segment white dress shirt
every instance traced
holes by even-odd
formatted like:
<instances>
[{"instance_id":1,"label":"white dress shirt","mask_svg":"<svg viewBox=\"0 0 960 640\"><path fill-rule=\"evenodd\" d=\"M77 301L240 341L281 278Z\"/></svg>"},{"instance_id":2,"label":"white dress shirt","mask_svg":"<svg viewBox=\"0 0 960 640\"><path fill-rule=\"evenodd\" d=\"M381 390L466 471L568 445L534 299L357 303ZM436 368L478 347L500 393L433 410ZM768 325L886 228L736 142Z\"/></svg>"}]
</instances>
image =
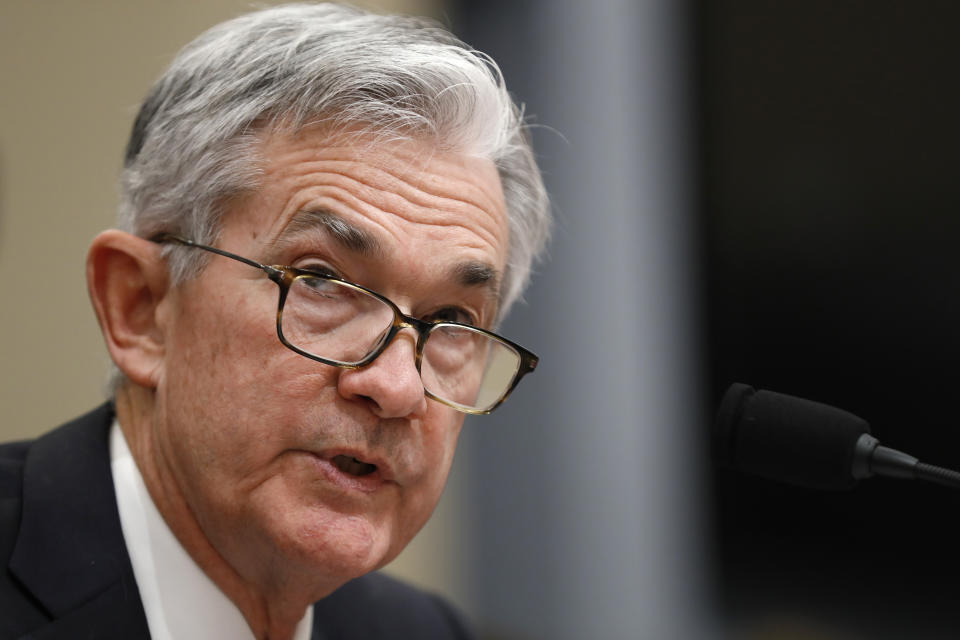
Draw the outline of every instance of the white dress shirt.
<instances>
[{"instance_id":1,"label":"white dress shirt","mask_svg":"<svg viewBox=\"0 0 960 640\"><path fill-rule=\"evenodd\" d=\"M152 640L255 640L253 633L239 610L197 565L175 537L158 511L150 496L118 423L114 421L110 435L111 466L123 535L128 550ZM313 614L312 607L308 607L293 636L294 640L310 640Z\"/></svg>"}]
</instances>

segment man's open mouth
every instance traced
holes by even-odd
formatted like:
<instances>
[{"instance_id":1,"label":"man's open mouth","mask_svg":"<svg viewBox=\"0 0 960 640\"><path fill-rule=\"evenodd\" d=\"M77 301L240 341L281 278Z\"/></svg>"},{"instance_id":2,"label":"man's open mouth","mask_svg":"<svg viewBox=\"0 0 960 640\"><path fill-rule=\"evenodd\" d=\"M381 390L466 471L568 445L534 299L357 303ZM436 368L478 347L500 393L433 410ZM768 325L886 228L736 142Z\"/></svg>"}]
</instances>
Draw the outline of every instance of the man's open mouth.
<instances>
[{"instance_id":1,"label":"man's open mouth","mask_svg":"<svg viewBox=\"0 0 960 640\"><path fill-rule=\"evenodd\" d=\"M355 476L365 476L377 470L377 466L373 464L367 463L350 456L344 455L337 455L332 460L339 470L344 473Z\"/></svg>"}]
</instances>

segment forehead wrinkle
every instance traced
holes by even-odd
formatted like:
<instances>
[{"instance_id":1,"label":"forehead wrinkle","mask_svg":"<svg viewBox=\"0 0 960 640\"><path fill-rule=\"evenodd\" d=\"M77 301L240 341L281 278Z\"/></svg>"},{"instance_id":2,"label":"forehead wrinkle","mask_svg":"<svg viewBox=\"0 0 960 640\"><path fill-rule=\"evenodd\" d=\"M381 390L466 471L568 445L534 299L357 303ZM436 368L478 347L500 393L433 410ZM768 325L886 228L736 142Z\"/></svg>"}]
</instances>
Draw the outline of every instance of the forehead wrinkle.
<instances>
[{"instance_id":1,"label":"forehead wrinkle","mask_svg":"<svg viewBox=\"0 0 960 640\"><path fill-rule=\"evenodd\" d=\"M341 217L325 209L307 209L299 211L294 215L276 240L275 244L284 244L301 235L320 232L331 238L343 247L353 252L366 256L382 255L382 248L377 238L370 233L348 222Z\"/></svg>"},{"instance_id":2,"label":"forehead wrinkle","mask_svg":"<svg viewBox=\"0 0 960 640\"><path fill-rule=\"evenodd\" d=\"M399 221L425 230L429 236L439 229L459 228L479 238L470 241L468 237L463 239L469 248L485 249L484 240L494 246L499 245L496 232L491 228L496 224L492 216L481 207L469 201L434 196L417 188L387 172L374 168L382 180L390 180L389 185L377 184L367 176L354 175L344 171L326 171L328 176L335 176L336 180L325 185L329 192L349 208L362 213L366 224L375 227L398 242L405 243L404 233L398 232L395 225ZM339 216L325 210L327 218L341 222L376 242L378 237L369 231L355 227ZM470 209L483 212L477 221L465 213ZM475 227L469 222L480 222Z\"/></svg>"},{"instance_id":3,"label":"forehead wrinkle","mask_svg":"<svg viewBox=\"0 0 960 640\"><path fill-rule=\"evenodd\" d=\"M444 171L448 166L416 169L405 163L382 159L377 163L367 162L337 163L324 169L328 175L337 177L346 183L360 187L359 191L349 193L350 196L384 212L392 213L414 223L442 226L462 226L461 221L468 210L482 213L468 230L478 234L493 245L499 245L501 238L498 222L500 203L483 188L467 180L460 180L448 185L440 176L463 177L467 172L463 170Z\"/></svg>"}]
</instances>

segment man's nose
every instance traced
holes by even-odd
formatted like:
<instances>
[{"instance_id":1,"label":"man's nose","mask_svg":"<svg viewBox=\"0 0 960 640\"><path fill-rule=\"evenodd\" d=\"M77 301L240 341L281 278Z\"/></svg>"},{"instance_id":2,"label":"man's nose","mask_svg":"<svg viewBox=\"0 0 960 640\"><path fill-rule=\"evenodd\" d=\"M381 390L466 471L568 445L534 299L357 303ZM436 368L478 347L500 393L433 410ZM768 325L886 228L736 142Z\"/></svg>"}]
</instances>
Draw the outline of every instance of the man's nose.
<instances>
[{"instance_id":1,"label":"man's nose","mask_svg":"<svg viewBox=\"0 0 960 640\"><path fill-rule=\"evenodd\" d=\"M415 365L415 336L408 330L397 335L387 348L370 364L363 368L341 370L338 382L338 390L341 396L350 400L368 402L376 416L383 418L422 418L426 413L427 401L420 375Z\"/></svg>"}]
</instances>

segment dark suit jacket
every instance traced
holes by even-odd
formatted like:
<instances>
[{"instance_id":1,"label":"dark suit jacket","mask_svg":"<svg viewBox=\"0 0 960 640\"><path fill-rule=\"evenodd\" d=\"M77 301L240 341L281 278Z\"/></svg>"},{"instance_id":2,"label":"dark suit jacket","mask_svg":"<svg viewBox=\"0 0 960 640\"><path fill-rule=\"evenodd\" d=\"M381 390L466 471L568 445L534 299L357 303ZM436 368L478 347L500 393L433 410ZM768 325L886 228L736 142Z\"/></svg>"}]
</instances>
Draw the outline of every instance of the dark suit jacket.
<instances>
[{"instance_id":1,"label":"dark suit jacket","mask_svg":"<svg viewBox=\"0 0 960 640\"><path fill-rule=\"evenodd\" d=\"M108 449L108 432L114 416L110 406L106 405L33 441L0 445L0 630L0 639L101 639L134 640L150 636L122 532L113 488ZM372 574L350 582L314 606L314 640L393 638L470 638L457 614L441 598L425 594L382 575Z\"/></svg>"}]
</instances>

